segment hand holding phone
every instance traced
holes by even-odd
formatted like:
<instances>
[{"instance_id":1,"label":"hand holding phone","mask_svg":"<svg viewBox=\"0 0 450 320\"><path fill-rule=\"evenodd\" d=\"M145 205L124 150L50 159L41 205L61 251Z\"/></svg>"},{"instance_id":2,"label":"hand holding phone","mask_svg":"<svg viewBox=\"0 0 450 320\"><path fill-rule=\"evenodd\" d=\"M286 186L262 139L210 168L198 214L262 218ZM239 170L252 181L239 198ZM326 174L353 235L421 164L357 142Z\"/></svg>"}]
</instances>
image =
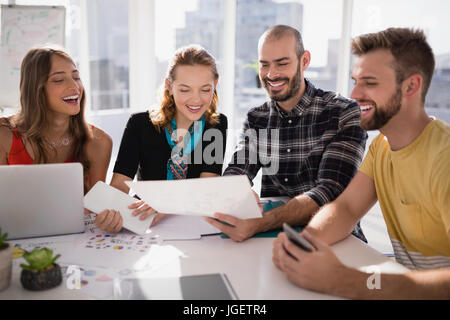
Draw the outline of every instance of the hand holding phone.
<instances>
[{"instance_id":1,"label":"hand holding phone","mask_svg":"<svg viewBox=\"0 0 450 320\"><path fill-rule=\"evenodd\" d=\"M283 223L283 229L284 231L287 235L289 239L302 249L309 252L312 252L314 247L313 247L311 243L302 236L290 226L286 223Z\"/></svg>"}]
</instances>

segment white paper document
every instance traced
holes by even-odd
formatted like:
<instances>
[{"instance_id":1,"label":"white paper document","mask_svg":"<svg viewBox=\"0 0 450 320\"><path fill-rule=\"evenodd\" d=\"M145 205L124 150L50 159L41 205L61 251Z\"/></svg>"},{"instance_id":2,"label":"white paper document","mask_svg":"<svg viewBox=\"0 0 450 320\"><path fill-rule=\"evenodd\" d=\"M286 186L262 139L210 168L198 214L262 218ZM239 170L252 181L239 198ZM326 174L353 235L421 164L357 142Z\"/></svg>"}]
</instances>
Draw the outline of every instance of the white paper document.
<instances>
[{"instance_id":1,"label":"white paper document","mask_svg":"<svg viewBox=\"0 0 450 320\"><path fill-rule=\"evenodd\" d=\"M139 217L134 217L131 215L134 209L129 209L128 206L136 202L136 199L125 193L100 181L98 181L90 191L84 196L84 207L89 210L97 214L106 209L111 209L119 211L123 219L123 227L142 236L147 231L154 217L154 215L144 220L140 220Z\"/></svg>"},{"instance_id":2,"label":"white paper document","mask_svg":"<svg viewBox=\"0 0 450 320\"><path fill-rule=\"evenodd\" d=\"M262 215L252 191L248 178L244 175L220 177L174 180L125 182L137 195L158 212L186 215L207 216L212 216L217 212L225 213L242 219L257 218L261 217Z\"/></svg>"}]
</instances>

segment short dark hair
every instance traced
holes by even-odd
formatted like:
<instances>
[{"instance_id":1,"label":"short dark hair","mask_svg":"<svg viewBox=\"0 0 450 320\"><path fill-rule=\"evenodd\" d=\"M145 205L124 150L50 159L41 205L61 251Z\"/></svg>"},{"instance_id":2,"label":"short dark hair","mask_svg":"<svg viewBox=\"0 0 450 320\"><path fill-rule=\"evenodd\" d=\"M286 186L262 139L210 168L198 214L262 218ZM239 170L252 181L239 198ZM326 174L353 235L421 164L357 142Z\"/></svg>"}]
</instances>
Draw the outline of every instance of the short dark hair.
<instances>
[{"instance_id":1,"label":"short dark hair","mask_svg":"<svg viewBox=\"0 0 450 320\"><path fill-rule=\"evenodd\" d=\"M290 26L284 25L277 25L270 28L264 32L261 36L259 40L258 46L260 47L263 41L267 39L268 40L277 40L289 34L293 35L295 39L296 43L295 45L296 49L296 54L299 60L303 54L305 50L304 49L302 38L300 32L296 29Z\"/></svg>"},{"instance_id":2,"label":"short dark hair","mask_svg":"<svg viewBox=\"0 0 450 320\"><path fill-rule=\"evenodd\" d=\"M363 55L378 49L386 49L390 51L394 58L394 68L396 75L396 80L398 84L408 77L416 73L421 75L423 79L422 94L422 102L425 103L425 97L430 86L435 67L435 61L433 52L430 46L426 41L426 37L423 31L418 29L402 28L390 28L376 33L370 33L361 35L353 39L351 45L352 53L357 56Z\"/></svg>"}]
</instances>

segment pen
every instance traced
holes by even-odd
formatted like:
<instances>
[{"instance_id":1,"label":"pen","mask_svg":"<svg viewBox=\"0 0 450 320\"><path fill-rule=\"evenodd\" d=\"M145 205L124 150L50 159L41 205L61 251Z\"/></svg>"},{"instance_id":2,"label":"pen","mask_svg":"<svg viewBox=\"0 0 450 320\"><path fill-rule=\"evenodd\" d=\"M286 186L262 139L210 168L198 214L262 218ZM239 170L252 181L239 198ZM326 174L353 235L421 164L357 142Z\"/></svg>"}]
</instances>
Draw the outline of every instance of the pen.
<instances>
[{"instance_id":1,"label":"pen","mask_svg":"<svg viewBox=\"0 0 450 320\"><path fill-rule=\"evenodd\" d=\"M220 220L216 218L212 218L215 220L225 225L234 227L234 226L224 221Z\"/></svg>"}]
</instances>

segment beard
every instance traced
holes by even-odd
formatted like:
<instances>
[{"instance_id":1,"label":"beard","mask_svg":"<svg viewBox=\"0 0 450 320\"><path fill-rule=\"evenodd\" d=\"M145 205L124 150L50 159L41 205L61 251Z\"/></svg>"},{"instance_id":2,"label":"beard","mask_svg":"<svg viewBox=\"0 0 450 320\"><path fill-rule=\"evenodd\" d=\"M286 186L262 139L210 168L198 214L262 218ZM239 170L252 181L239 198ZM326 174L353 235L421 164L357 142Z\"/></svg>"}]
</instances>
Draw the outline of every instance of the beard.
<instances>
[{"instance_id":1,"label":"beard","mask_svg":"<svg viewBox=\"0 0 450 320\"><path fill-rule=\"evenodd\" d=\"M401 107L401 103L402 95L401 89L397 87L396 91L392 95L383 107L374 106L374 113L371 118L366 121L363 119L361 119L361 127L366 130L378 130L384 126L390 119L398 113Z\"/></svg>"},{"instance_id":2,"label":"beard","mask_svg":"<svg viewBox=\"0 0 450 320\"><path fill-rule=\"evenodd\" d=\"M300 65L298 65L296 73L292 78L280 78L270 79L267 77L261 80L264 87L272 100L282 102L288 100L293 97L297 94L301 87L300 70ZM279 93L273 94L271 93L270 88L268 81L274 82L281 81L288 81L288 88L287 92L283 95L277 94Z\"/></svg>"}]
</instances>

